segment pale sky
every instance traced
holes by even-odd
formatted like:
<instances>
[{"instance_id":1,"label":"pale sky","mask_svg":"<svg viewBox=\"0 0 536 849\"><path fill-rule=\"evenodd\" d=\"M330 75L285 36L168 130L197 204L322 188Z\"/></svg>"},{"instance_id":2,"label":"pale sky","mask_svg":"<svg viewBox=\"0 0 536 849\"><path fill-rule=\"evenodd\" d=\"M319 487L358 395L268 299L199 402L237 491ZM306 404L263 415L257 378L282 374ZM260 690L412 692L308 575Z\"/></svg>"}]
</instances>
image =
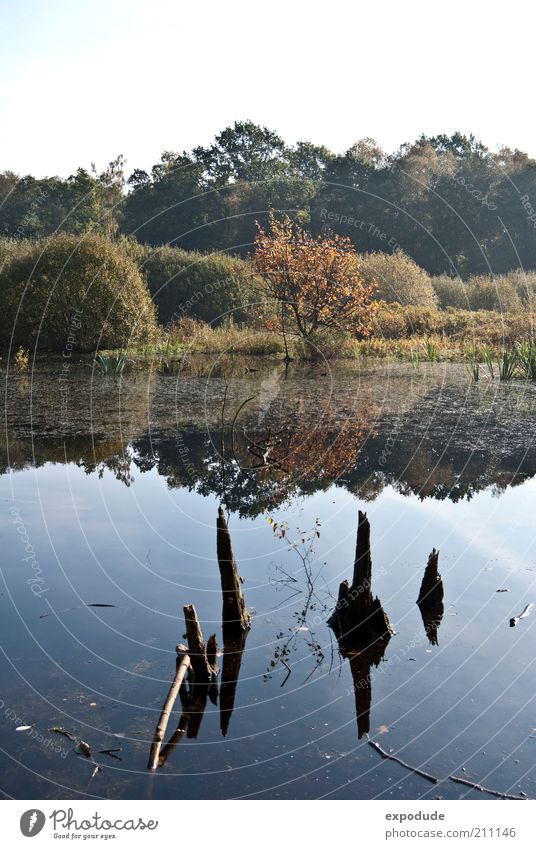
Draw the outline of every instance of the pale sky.
<instances>
[{"instance_id":1,"label":"pale sky","mask_svg":"<svg viewBox=\"0 0 536 849\"><path fill-rule=\"evenodd\" d=\"M66 175L94 161L100 170L120 152L127 158L127 172L137 167L149 169L165 149L179 151L210 143L216 133L237 120L249 119L275 130L289 143L307 139L341 152L363 136L375 137L388 152L424 133L472 132L492 149L505 143L536 156L533 51L535 15L528 0L498 3L479 0L352 2L348 0L266 0L196 0L0 0L0 168L22 173Z\"/></svg>"}]
</instances>

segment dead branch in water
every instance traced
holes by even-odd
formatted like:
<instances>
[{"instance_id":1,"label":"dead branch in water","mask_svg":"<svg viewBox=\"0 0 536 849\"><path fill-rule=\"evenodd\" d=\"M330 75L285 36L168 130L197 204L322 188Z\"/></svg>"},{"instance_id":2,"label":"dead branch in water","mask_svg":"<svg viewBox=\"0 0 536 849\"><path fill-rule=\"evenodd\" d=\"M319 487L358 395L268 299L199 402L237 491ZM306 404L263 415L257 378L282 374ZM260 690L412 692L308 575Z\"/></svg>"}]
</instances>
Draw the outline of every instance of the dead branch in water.
<instances>
[{"instance_id":1,"label":"dead branch in water","mask_svg":"<svg viewBox=\"0 0 536 849\"><path fill-rule=\"evenodd\" d=\"M487 788L477 783L461 777L453 775L448 775L445 780L450 780L456 783L462 784L480 792L489 794L499 798L514 800L528 800L527 796L515 795L506 793ZM432 783L437 784L442 780L409 764L398 757L382 749L376 741L370 740L367 742L380 754L382 758L392 760L412 772L419 775Z\"/></svg>"},{"instance_id":2,"label":"dead branch in water","mask_svg":"<svg viewBox=\"0 0 536 849\"><path fill-rule=\"evenodd\" d=\"M379 746L380 745L371 739L367 742L380 754L382 758L392 760L412 772L419 775L432 783L437 784L440 779L418 768L412 766L396 756L386 751Z\"/></svg>"},{"instance_id":3,"label":"dead branch in water","mask_svg":"<svg viewBox=\"0 0 536 849\"><path fill-rule=\"evenodd\" d=\"M159 758L160 750L168 724L171 712L186 675L191 666L191 662L186 647L182 645L177 645L177 654L176 673L165 701L156 727L149 758L148 769L153 770L157 767Z\"/></svg>"}]
</instances>

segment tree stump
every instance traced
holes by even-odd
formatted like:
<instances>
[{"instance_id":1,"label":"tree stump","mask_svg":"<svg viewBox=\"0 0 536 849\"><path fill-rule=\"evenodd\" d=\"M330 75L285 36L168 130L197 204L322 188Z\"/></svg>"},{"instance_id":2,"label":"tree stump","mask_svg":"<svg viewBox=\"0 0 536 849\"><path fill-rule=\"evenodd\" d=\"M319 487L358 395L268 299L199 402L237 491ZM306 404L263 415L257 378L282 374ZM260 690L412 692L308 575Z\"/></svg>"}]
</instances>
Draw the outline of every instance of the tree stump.
<instances>
[{"instance_id":1,"label":"tree stump","mask_svg":"<svg viewBox=\"0 0 536 849\"><path fill-rule=\"evenodd\" d=\"M438 571L438 562L439 552L434 548L430 554L421 585L417 602L422 617L426 635L431 645L438 645L438 629L444 615L444 589L441 576Z\"/></svg>"},{"instance_id":2,"label":"tree stump","mask_svg":"<svg viewBox=\"0 0 536 849\"><path fill-rule=\"evenodd\" d=\"M379 599L373 597L371 589L372 581L372 566L370 546L370 525L365 513L359 511L359 517L352 585L345 581L340 584L338 602L328 622L337 637L341 651L362 650L380 640L387 644L394 631Z\"/></svg>"}]
</instances>

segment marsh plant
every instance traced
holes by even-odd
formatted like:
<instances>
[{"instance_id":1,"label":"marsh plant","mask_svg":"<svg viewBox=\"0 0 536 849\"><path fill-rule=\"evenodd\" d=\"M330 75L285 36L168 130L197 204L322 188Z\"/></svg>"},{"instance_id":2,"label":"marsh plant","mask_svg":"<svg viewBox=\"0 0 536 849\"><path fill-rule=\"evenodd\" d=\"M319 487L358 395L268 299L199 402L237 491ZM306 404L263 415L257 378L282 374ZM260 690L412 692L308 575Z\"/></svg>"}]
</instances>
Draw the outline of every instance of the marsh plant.
<instances>
[{"instance_id":1,"label":"marsh plant","mask_svg":"<svg viewBox=\"0 0 536 849\"><path fill-rule=\"evenodd\" d=\"M532 338L526 342L517 344L517 354L519 367L520 371L525 378L529 380L536 380L536 343Z\"/></svg>"},{"instance_id":2,"label":"marsh plant","mask_svg":"<svg viewBox=\"0 0 536 849\"><path fill-rule=\"evenodd\" d=\"M473 382L478 382L480 375L480 364L478 351L474 345L467 350L467 355L466 368L470 377Z\"/></svg>"},{"instance_id":3,"label":"marsh plant","mask_svg":"<svg viewBox=\"0 0 536 849\"><path fill-rule=\"evenodd\" d=\"M17 372L22 372L27 371L29 365L29 361L30 355L29 350L21 346L17 350L13 359L14 367Z\"/></svg>"},{"instance_id":4,"label":"marsh plant","mask_svg":"<svg viewBox=\"0 0 536 849\"><path fill-rule=\"evenodd\" d=\"M96 355L94 362L96 370L103 376L107 376L120 377L123 373L127 360L127 356L125 352L115 355Z\"/></svg>"}]
</instances>

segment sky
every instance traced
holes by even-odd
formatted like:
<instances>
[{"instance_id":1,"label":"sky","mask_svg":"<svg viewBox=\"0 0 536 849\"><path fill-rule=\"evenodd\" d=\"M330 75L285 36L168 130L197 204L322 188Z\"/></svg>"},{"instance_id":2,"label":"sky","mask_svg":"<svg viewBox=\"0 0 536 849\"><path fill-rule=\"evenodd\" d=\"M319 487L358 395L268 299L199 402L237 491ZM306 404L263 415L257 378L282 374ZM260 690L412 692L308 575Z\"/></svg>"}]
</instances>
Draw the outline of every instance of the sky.
<instances>
[{"instance_id":1,"label":"sky","mask_svg":"<svg viewBox=\"0 0 536 849\"><path fill-rule=\"evenodd\" d=\"M536 157L532 54L532 43L536 14L528 0L511 0L502 4L478 0L361 2L357 0L270 0L264 3L233 0L0 0L0 170L47 175L68 175L95 162L100 171L121 152L127 159L127 170L152 167L164 150L182 151L210 143L218 132L238 120L250 119L277 131L289 143L307 139L341 153L361 137L373 137L389 152L423 134L472 132L493 150L502 145L521 149Z\"/></svg>"}]
</instances>

